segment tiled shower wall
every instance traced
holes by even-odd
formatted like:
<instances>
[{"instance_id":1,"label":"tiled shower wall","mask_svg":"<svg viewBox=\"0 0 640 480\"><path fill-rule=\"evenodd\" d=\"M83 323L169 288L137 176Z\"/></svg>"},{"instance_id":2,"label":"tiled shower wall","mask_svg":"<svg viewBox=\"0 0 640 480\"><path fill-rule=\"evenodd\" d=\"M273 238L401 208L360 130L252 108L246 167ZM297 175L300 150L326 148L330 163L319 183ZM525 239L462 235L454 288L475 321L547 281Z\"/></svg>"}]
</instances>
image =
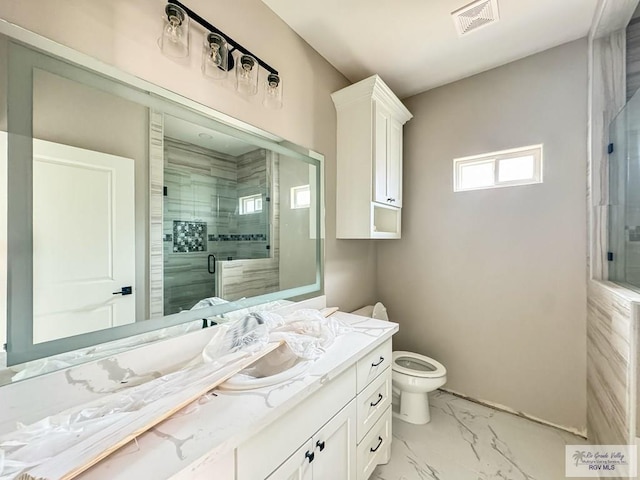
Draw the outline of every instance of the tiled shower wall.
<instances>
[{"instance_id":1,"label":"tiled shower wall","mask_svg":"<svg viewBox=\"0 0 640 480\"><path fill-rule=\"evenodd\" d=\"M241 197L261 193L264 200L262 212L258 214L238 216L236 233L240 235L243 240L238 242L235 259L255 259L269 257L269 220L272 203L270 197L269 187L267 179L267 152L263 148L237 157L237 197Z\"/></svg>"},{"instance_id":2,"label":"tiled shower wall","mask_svg":"<svg viewBox=\"0 0 640 480\"><path fill-rule=\"evenodd\" d=\"M271 223L269 230L270 257L262 259L246 260L239 259L220 263L217 273L218 291L219 296L230 301L276 292L280 290L280 183L280 163L279 156L273 152L266 151L266 178L271 180L271 190L268 194L270 199L269 203ZM247 171L248 163L239 169L239 181L249 185L257 179ZM246 229L252 227L251 222L248 218L247 221L242 221L241 229ZM253 161L248 153L247 163ZM247 248L256 248L251 246L247 244Z\"/></svg>"},{"instance_id":3,"label":"tiled shower wall","mask_svg":"<svg viewBox=\"0 0 640 480\"><path fill-rule=\"evenodd\" d=\"M165 137L164 148L164 185L168 191L164 199L163 223L164 290L164 315L175 313L192 307L195 300L215 296L215 276L208 272L208 255L212 254L219 258L236 255L236 241L210 241L209 238L218 238L221 232L228 234L237 227L236 211L237 199L237 170L235 158L217 155L212 151ZM202 238L202 251L179 251L181 247L177 242L174 221L205 223L208 227Z\"/></svg>"}]
</instances>

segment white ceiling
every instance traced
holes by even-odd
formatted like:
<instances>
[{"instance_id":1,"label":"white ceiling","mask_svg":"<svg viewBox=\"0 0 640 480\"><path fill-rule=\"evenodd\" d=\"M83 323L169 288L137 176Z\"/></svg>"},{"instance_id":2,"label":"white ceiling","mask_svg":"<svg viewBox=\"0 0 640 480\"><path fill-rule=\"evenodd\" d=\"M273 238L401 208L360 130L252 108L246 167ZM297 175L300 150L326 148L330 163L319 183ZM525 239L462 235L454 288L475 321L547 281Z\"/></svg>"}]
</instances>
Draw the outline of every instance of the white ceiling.
<instances>
[{"instance_id":1,"label":"white ceiling","mask_svg":"<svg viewBox=\"0 0 640 480\"><path fill-rule=\"evenodd\" d=\"M221 153L236 157L257 149L257 147L244 141L202 126L165 114L164 119L164 132L165 136Z\"/></svg>"},{"instance_id":2,"label":"white ceiling","mask_svg":"<svg viewBox=\"0 0 640 480\"><path fill-rule=\"evenodd\" d=\"M262 0L306 41L351 81L355 82L376 73L402 98L476 74L587 35L594 15L597 0L498 0L500 21L459 38L450 13L472 2L465 0Z\"/></svg>"}]
</instances>

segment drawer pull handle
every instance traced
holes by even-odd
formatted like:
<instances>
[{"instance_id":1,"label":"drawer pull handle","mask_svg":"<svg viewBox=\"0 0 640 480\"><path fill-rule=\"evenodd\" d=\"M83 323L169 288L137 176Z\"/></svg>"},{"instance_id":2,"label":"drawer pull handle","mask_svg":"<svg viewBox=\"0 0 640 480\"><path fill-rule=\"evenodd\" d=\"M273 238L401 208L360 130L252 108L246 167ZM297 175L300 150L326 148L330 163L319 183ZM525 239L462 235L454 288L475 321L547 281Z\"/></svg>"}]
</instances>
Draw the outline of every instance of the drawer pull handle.
<instances>
[{"instance_id":1,"label":"drawer pull handle","mask_svg":"<svg viewBox=\"0 0 640 480\"><path fill-rule=\"evenodd\" d=\"M373 407L377 406L382 400L383 399L383 395L379 393L377 401L373 402L370 403L370 406Z\"/></svg>"},{"instance_id":2,"label":"drawer pull handle","mask_svg":"<svg viewBox=\"0 0 640 480\"><path fill-rule=\"evenodd\" d=\"M382 356L380 356L378 362L374 363L371 364L372 367L376 367L383 363L384 361L384 357Z\"/></svg>"},{"instance_id":3,"label":"drawer pull handle","mask_svg":"<svg viewBox=\"0 0 640 480\"><path fill-rule=\"evenodd\" d=\"M325 446L325 442L323 440L322 442L318 440L316 443L316 445L322 453L323 449L324 451Z\"/></svg>"},{"instance_id":4,"label":"drawer pull handle","mask_svg":"<svg viewBox=\"0 0 640 480\"><path fill-rule=\"evenodd\" d=\"M381 438L379 435L378 439L378 443L376 447L374 448L370 448L370 452L375 452L379 449L383 442L382 436Z\"/></svg>"},{"instance_id":5,"label":"drawer pull handle","mask_svg":"<svg viewBox=\"0 0 640 480\"><path fill-rule=\"evenodd\" d=\"M306 451L305 458L307 458L310 464L311 463L312 463L314 459L315 455L313 452Z\"/></svg>"}]
</instances>

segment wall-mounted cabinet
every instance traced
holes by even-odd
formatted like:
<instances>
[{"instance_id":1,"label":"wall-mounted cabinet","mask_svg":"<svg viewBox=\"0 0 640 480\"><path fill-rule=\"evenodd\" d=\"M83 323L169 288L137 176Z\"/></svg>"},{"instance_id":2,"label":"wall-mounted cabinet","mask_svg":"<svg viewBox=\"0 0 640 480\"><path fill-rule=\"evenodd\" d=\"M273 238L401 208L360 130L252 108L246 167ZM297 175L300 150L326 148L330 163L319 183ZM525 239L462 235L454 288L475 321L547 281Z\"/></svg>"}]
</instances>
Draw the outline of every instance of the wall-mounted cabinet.
<instances>
[{"instance_id":1,"label":"wall-mounted cabinet","mask_svg":"<svg viewBox=\"0 0 640 480\"><path fill-rule=\"evenodd\" d=\"M349 239L364 238L401 238L402 178L402 141L403 125L413 116L378 75L369 78L345 88L332 94L337 113L337 238Z\"/></svg>"}]
</instances>

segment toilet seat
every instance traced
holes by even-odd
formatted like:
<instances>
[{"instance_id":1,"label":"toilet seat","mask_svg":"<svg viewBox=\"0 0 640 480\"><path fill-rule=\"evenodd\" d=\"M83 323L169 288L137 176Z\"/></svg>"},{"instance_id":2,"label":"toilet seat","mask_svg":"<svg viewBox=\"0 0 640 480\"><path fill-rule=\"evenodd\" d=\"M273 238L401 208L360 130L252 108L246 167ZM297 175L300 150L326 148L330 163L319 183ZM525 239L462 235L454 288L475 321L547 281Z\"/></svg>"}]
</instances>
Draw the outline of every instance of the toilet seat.
<instances>
[{"instance_id":1,"label":"toilet seat","mask_svg":"<svg viewBox=\"0 0 640 480\"><path fill-rule=\"evenodd\" d=\"M431 358L416 353L404 351L395 351L392 355L393 360L392 369L393 371L405 374L410 376L424 378L438 378L446 375L446 369L442 364Z\"/></svg>"}]
</instances>

